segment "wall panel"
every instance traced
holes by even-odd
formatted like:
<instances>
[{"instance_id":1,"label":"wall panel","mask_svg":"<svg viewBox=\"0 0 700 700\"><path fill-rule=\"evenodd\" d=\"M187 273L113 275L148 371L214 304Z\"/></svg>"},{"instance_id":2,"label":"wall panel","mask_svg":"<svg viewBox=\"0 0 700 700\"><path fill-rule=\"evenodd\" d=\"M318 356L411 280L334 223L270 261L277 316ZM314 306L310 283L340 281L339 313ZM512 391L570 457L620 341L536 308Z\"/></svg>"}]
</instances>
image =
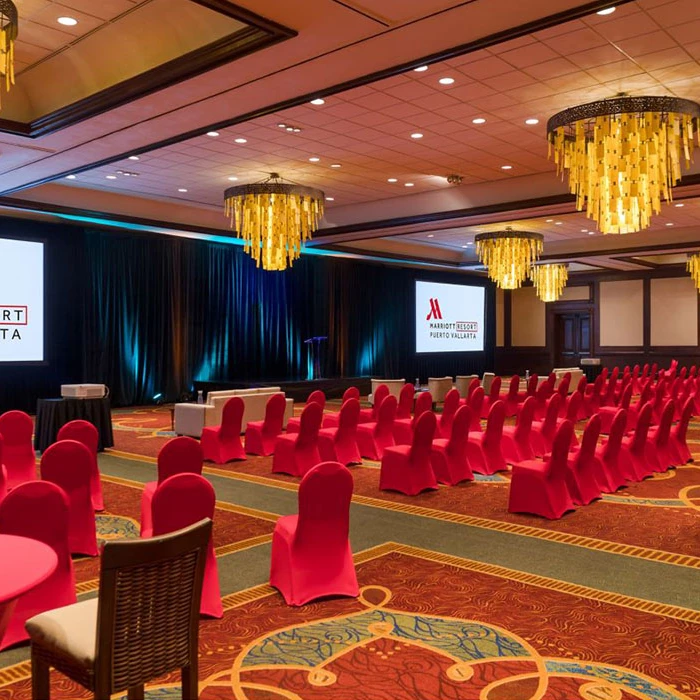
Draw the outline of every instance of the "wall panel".
<instances>
[{"instance_id":1,"label":"wall panel","mask_svg":"<svg viewBox=\"0 0 700 700\"><path fill-rule=\"evenodd\" d=\"M644 345L644 327L643 280L632 280L600 282L600 316L599 345L605 347L618 347L640 346Z\"/></svg>"},{"instance_id":2,"label":"wall panel","mask_svg":"<svg viewBox=\"0 0 700 700\"><path fill-rule=\"evenodd\" d=\"M512 292L512 345L520 347L543 347L547 345L546 334L546 305L537 298L534 287L523 287Z\"/></svg>"},{"instance_id":3,"label":"wall panel","mask_svg":"<svg viewBox=\"0 0 700 700\"><path fill-rule=\"evenodd\" d=\"M691 278L686 277L651 279L650 307L651 311L650 323L651 327L650 344L654 346L698 346L698 293Z\"/></svg>"}]
</instances>

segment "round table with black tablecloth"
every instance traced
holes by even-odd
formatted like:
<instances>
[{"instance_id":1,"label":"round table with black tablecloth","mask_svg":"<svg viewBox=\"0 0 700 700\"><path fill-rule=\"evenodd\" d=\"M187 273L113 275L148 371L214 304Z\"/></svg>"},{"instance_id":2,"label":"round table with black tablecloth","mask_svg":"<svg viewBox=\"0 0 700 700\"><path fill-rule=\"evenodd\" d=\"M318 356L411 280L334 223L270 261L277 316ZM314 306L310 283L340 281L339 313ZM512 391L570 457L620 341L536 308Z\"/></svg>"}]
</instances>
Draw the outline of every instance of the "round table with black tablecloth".
<instances>
[{"instance_id":1,"label":"round table with black tablecloth","mask_svg":"<svg viewBox=\"0 0 700 700\"><path fill-rule=\"evenodd\" d=\"M72 398L50 399L38 399L37 405L34 447L42 452L56 440L59 429L65 424L73 420L82 419L90 422L97 428L99 436L98 450L102 451L105 447L112 447L114 444L111 417L111 410L109 397L99 398L77 399Z\"/></svg>"}]
</instances>

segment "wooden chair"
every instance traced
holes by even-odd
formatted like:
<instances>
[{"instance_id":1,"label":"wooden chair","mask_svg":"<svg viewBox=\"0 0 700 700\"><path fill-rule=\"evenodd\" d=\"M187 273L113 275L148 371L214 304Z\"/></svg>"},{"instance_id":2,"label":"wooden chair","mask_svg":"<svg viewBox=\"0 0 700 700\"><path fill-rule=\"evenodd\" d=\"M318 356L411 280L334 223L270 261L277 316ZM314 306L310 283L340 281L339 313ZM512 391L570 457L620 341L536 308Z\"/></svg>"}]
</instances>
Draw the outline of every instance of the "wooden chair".
<instances>
[{"instance_id":1,"label":"wooden chair","mask_svg":"<svg viewBox=\"0 0 700 700\"><path fill-rule=\"evenodd\" d=\"M182 671L182 700L196 700L198 696L198 645L199 613L207 546L211 536L212 520L205 519L189 527L167 535L150 539L106 542L103 553L98 597L40 614L27 621L26 627L31 640L32 696L34 700L50 700L49 669L53 667L92 692L96 700L104 700L113 694L128 690L128 700L143 700L145 682L177 669Z\"/></svg>"}]
</instances>

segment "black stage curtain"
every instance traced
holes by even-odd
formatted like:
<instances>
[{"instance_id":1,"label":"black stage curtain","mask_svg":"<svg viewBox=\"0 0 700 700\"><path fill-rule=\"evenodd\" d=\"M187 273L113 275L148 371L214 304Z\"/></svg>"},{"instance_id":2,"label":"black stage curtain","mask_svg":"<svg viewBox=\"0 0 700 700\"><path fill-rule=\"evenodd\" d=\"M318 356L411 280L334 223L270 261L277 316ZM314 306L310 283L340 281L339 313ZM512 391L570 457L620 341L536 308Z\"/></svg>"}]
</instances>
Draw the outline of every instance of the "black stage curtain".
<instances>
[{"instance_id":1,"label":"black stage curtain","mask_svg":"<svg viewBox=\"0 0 700 700\"><path fill-rule=\"evenodd\" d=\"M22 368L24 383L12 379L13 368L0 366L1 410L13 406L31 410L37 398L57 396L61 382L100 382L110 386L113 405L149 404L156 400L172 401L193 390L193 381L277 381L310 379L311 359L304 339L313 335L329 336L321 351L323 376L350 376L421 377L479 373L493 366L495 305L494 287L482 278L456 273L435 273L317 255L306 255L285 273L269 273L259 270L239 246L180 238L121 233L38 224L47 240L56 240L47 252L47 313L50 351L46 368ZM414 351L414 279L486 285L486 352L416 355Z\"/></svg>"}]
</instances>

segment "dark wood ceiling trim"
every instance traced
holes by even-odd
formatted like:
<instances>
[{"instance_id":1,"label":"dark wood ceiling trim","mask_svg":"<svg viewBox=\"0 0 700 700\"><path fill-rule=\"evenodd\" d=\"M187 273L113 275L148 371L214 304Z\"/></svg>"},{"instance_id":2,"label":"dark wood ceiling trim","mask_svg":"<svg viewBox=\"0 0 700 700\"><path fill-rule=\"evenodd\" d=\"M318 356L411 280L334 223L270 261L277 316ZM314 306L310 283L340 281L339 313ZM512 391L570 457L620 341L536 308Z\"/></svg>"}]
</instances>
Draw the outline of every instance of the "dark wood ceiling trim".
<instances>
[{"instance_id":1,"label":"dark wood ceiling trim","mask_svg":"<svg viewBox=\"0 0 700 700\"><path fill-rule=\"evenodd\" d=\"M692 248L696 246L700 248L700 239L697 243L687 242L682 242L651 244L634 247L629 246L612 249L607 249L589 250L565 253L544 254L540 256L540 260L547 261L566 259L570 259L577 256L580 257L591 258L600 256L609 257L628 254L633 255L640 255L652 252L663 251L670 251L688 248Z\"/></svg>"},{"instance_id":2,"label":"dark wood ceiling trim","mask_svg":"<svg viewBox=\"0 0 700 700\"><path fill-rule=\"evenodd\" d=\"M316 97L331 95L397 75L422 65L430 64L486 48L570 21L589 15L601 9L615 5L621 6L635 0L594 0L569 10L552 14L540 19L435 53L425 57L407 62L334 85L325 89L276 103L227 120L221 121L183 133L177 136L154 142L145 147L124 152L112 157L93 162L78 169L73 169L20 186L4 190L2 194L9 194L60 179L69 174L75 174L107 165L125 159L132 155L140 155L147 152L179 143L206 133L211 130L219 130L303 104ZM287 29L290 37L297 33ZM395 26L387 34L400 28ZM280 37L277 41L288 37Z\"/></svg>"},{"instance_id":3,"label":"dark wood ceiling trim","mask_svg":"<svg viewBox=\"0 0 700 700\"><path fill-rule=\"evenodd\" d=\"M56 110L27 123L4 119L0 119L0 132L36 138L50 134L112 109L188 79L294 36L298 32L282 26L222 0L190 0L195 3L250 25L242 29L165 63Z\"/></svg>"}]
</instances>

